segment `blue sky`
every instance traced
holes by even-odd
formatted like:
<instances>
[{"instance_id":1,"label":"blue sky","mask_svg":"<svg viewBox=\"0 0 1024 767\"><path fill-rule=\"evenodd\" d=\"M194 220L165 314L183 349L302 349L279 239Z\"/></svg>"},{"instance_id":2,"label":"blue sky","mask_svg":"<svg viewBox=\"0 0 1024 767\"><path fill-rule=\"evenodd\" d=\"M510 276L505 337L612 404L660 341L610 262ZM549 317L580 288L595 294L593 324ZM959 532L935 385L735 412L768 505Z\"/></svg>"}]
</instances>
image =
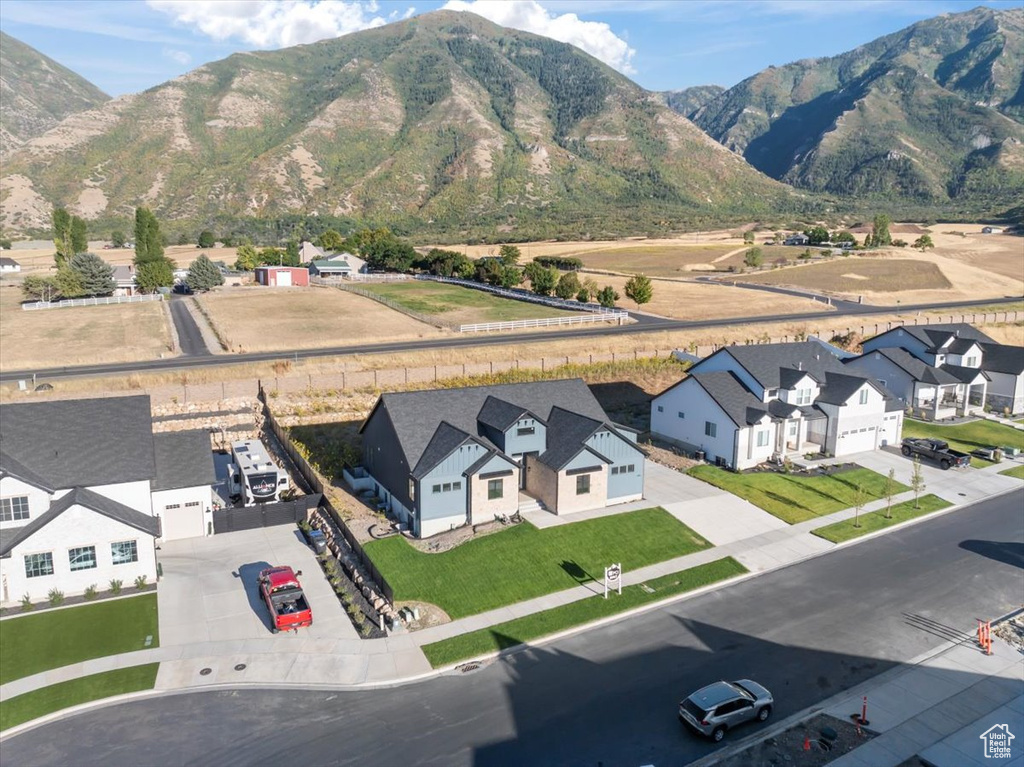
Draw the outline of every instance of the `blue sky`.
<instances>
[{"instance_id":1,"label":"blue sky","mask_svg":"<svg viewBox=\"0 0 1024 767\"><path fill-rule=\"evenodd\" d=\"M445 7L475 11L498 23L575 43L654 91L711 83L730 86L764 68L803 58L834 55L937 14L966 11L981 3L962 0L429 0L360 2L356 0L4 0L0 6L0 28L89 79L112 96L143 90L237 51L274 48L331 37ZM1019 7L1020 0L990 0L983 4L995 8Z\"/></svg>"}]
</instances>

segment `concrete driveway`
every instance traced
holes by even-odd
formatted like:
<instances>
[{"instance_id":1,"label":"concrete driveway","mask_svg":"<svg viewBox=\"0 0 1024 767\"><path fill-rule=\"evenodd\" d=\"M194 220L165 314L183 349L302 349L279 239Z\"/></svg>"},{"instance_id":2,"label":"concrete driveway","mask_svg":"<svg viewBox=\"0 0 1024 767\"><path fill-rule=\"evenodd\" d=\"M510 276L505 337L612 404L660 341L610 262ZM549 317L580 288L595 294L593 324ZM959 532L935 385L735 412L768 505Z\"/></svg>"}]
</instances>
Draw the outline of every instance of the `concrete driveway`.
<instances>
[{"instance_id":1,"label":"concrete driveway","mask_svg":"<svg viewBox=\"0 0 1024 767\"><path fill-rule=\"evenodd\" d=\"M260 571L267 566L288 565L303 572L300 579L313 611L313 626L298 631L298 636L327 639L359 638L352 624L323 574L313 553L294 526L286 525L162 543L157 555L164 571L158 590L160 639L163 646L222 640L269 639L281 642L294 640L294 632L275 635L271 633L268 611L259 594L256 581Z\"/></svg>"}]
</instances>

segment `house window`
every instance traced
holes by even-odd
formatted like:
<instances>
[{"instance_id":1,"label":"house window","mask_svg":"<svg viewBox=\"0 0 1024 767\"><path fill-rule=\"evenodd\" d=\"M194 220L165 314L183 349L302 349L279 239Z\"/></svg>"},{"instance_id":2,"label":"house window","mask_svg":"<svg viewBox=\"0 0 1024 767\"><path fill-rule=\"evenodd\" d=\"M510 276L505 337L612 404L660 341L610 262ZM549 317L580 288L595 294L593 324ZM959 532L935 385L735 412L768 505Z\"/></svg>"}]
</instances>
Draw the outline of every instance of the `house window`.
<instances>
[{"instance_id":1,"label":"house window","mask_svg":"<svg viewBox=\"0 0 1024 767\"><path fill-rule=\"evenodd\" d=\"M757 430L757 447L764 447L768 446L769 442L769 430Z\"/></svg>"},{"instance_id":2,"label":"house window","mask_svg":"<svg viewBox=\"0 0 1024 767\"><path fill-rule=\"evenodd\" d=\"M200 506L200 502L198 501L191 501L193 502L189 502L185 503L185 507L187 508Z\"/></svg>"},{"instance_id":3,"label":"house window","mask_svg":"<svg viewBox=\"0 0 1024 767\"><path fill-rule=\"evenodd\" d=\"M442 490L444 492L449 492L453 489L451 483L443 483Z\"/></svg>"},{"instance_id":4,"label":"house window","mask_svg":"<svg viewBox=\"0 0 1024 767\"><path fill-rule=\"evenodd\" d=\"M432 493L436 494L441 492L441 485L439 484L434 484L432 487Z\"/></svg>"},{"instance_id":5,"label":"house window","mask_svg":"<svg viewBox=\"0 0 1024 767\"><path fill-rule=\"evenodd\" d=\"M631 464L625 467L627 473L634 473L635 471L635 465Z\"/></svg>"},{"instance_id":6,"label":"house window","mask_svg":"<svg viewBox=\"0 0 1024 767\"><path fill-rule=\"evenodd\" d=\"M620 473L620 467L614 465L611 469L611 473L612 475L616 475Z\"/></svg>"},{"instance_id":7,"label":"house window","mask_svg":"<svg viewBox=\"0 0 1024 767\"><path fill-rule=\"evenodd\" d=\"M970 356L966 358L964 366L967 367L975 367L977 364L977 358L974 356Z\"/></svg>"},{"instance_id":8,"label":"house window","mask_svg":"<svg viewBox=\"0 0 1024 767\"><path fill-rule=\"evenodd\" d=\"M683 419L685 418L685 414L683 411L679 411L677 414L677 416L678 418Z\"/></svg>"},{"instance_id":9,"label":"house window","mask_svg":"<svg viewBox=\"0 0 1024 767\"><path fill-rule=\"evenodd\" d=\"M461 490L461 481L457 481L452 483L452 489L456 491Z\"/></svg>"},{"instance_id":10,"label":"house window","mask_svg":"<svg viewBox=\"0 0 1024 767\"><path fill-rule=\"evenodd\" d=\"M165 505L164 509L167 510L178 509L180 508L180 504L167 504L169 505Z\"/></svg>"},{"instance_id":11,"label":"house window","mask_svg":"<svg viewBox=\"0 0 1024 767\"><path fill-rule=\"evenodd\" d=\"M503 479L494 479L492 480L488 480L488 500L494 500L503 498Z\"/></svg>"},{"instance_id":12,"label":"house window","mask_svg":"<svg viewBox=\"0 0 1024 767\"><path fill-rule=\"evenodd\" d=\"M662 405L658 405L657 408L657 412L661 413L664 412L664 408Z\"/></svg>"},{"instance_id":13,"label":"house window","mask_svg":"<svg viewBox=\"0 0 1024 767\"><path fill-rule=\"evenodd\" d=\"M517 436L529 436L535 434L535 427L530 426L528 427L523 427L517 428Z\"/></svg>"},{"instance_id":14,"label":"house window","mask_svg":"<svg viewBox=\"0 0 1024 767\"><path fill-rule=\"evenodd\" d=\"M26 573L26 577L29 578L50 575L54 573L52 558L52 552L27 555L24 557Z\"/></svg>"},{"instance_id":15,"label":"house window","mask_svg":"<svg viewBox=\"0 0 1024 767\"><path fill-rule=\"evenodd\" d=\"M779 390L777 388L767 389L767 398L777 398Z\"/></svg>"},{"instance_id":16,"label":"house window","mask_svg":"<svg viewBox=\"0 0 1024 767\"><path fill-rule=\"evenodd\" d=\"M576 477L576 494L578 495L589 494L590 490L590 474L581 474Z\"/></svg>"},{"instance_id":17,"label":"house window","mask_svg":"<svg viewBox=\"0 0 1024 767\"><path fill-rule=\"evenodd\" d=\"M711 437L717 437L717 424L709 421L705 421L705 435Z\"/></svg>"},{"instance_id":18,"label":"house window","mask_svg":"<svg viewBox=\"0 0 1024 767\"><path fill-rule=\"evenodd\" d=\"M5 522L28 519L29 517L29 510L28 495L8 498L0 499L0 521Z\"/></svg>"},{"instance_id":19,"label":"house window","mask_svg":"<svg viewBox=\"0 0 1024 767\"><path fill-rule=\"evenodd\" d=\"M111 544L111 548L112 564L116 565L130 563L138 561L138 554L137 543L134 539L130 541L116 542Z\"/></svg>"},{"instance_id":20,"label":"house window","mask_svg":"<svg viewBox=\"0 0 1024 767\"><path fill-rule=\"evenodd\" d=\"M865 387L860 391L859 398L859 404L867 404L869 395L868 389Z\"/></svg>"},{"instance_id":21,"label":"house window","mask_svg":"<svg viewBox=\"0 0 1024 767\"><path fill-rule=\"evenodd\" d=\"M796 405L809 405L811 402L812 389L807 388L797 390L796 397Z\"/></svg>"},{"instance_id":22,"label":"house window","mask_svg":"<svg viewBox=\"0 0 1024 767\"><path fill-rule=\"evenodd\" d=\"M89 569L97 568L95 546L88 546L69 549L69 555L70 571Z\"/></svg>"}]
</instances>

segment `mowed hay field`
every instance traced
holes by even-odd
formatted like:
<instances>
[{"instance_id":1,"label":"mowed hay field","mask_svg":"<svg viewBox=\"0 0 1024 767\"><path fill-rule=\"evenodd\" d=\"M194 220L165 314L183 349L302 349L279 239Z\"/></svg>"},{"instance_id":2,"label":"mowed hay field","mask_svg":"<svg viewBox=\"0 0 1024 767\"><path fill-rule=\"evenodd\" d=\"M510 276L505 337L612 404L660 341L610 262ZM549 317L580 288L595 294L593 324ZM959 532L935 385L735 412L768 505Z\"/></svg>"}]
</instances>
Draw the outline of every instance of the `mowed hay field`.
<instances>
[{"instance_id":1,"label":"mowed hay field","mask_svg":"<svg viewBox=\"0 0 1024 767\"><path fill-rule=\"evenodd\" d=\"M438 336L441 332L436 327L420 322L370 299L334 288L279 288L253 287L210 292L197 299L231 352L250 352L354 345Z\"/></svg>"},{"instance_id":2,"label":"mowed hay field","mask_svg":"<svg viewBox=\"0 0 1024 767\"><path fill-rule=\"evenodd\" d=\"M387 298L414 312L432 316L451 326L466 324L548 318L564 316L580 316L580 312L556 309L546 305L502 298L490 293L456 285L425 281L409 281L381 284L360 284L359 288Z\"/></svg>"},{"instance_id":3,"label":"mowed hay field","mask_svg":"<svg viewBox=\"0 0 1024 767\"><path fill-rule=\"evenodd\" d=\"M820 312L826 314L834 309L822 302L785 295L716 284L663 280L653 280L653 299L639 308L641 312L678 319L691 320L720 319L734 317ZM621 296L616 305L628 311L636 309L636 305L626 297L625 290L626 277L602 275L593 275L600 286L611 285Z\"/></svg>"},{"instance_id":4,"label":"mowed hay field","mask_svg":"<svg viewBox=\"0 0 1024 767\"><path fill-rule=\"evenodd\" d=\"M23 297L20 289L12 286L0 288L0 370L14 370L68 366L95 363L114 363L155 359L170 354L171 343L166 310L159 302L24 311L20 306Z\"/></svg>"},{"instance_id":5,"label":"mowed hay field","mask_svg":"<svg viewBox=\"0 0 1024 767\"><path fill-rule=\"evenodd\" d=\"M588 251L575 254L584 264L584 268L630 274L641 273L651 276L669 277L680 276L696 271L707 271L726 267L732 263L741 263L745 248L728 245L681 245L677 246L639 246Z\"/></svg>"}]
</instances>

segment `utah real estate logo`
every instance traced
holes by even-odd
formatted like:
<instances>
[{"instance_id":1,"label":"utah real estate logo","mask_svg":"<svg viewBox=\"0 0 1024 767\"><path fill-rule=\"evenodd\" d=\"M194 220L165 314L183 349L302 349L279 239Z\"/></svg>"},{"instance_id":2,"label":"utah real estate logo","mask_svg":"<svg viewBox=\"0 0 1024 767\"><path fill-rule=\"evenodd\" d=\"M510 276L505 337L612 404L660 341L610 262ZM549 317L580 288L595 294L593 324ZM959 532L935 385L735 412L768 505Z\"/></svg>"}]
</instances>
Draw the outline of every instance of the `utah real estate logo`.
<instances>
[{"instance_id":1,"label":"utah real estate logo","mask_svg":"<svg viewBox=\"0 0 1024 767\"><path fill-rule=\"evenodd\" d=\"M1008 759L1011 755L1011 745L1010 741L1015 738L1006 724L998 724L993 726L979 736L984 742L984 758Z\"/></svg>"}]
</instances>

